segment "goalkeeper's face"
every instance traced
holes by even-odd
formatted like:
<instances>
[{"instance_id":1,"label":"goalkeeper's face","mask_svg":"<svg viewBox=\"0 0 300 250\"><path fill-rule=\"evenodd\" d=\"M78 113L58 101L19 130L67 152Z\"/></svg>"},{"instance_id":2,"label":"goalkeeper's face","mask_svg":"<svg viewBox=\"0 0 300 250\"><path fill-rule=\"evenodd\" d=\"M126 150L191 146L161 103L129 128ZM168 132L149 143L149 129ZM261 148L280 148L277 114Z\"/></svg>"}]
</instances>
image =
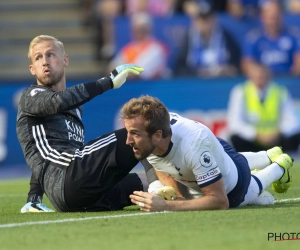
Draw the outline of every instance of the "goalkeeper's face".
<instances>
[{"instance_id":1,"label":"goalkeeper's face","mask_svg":"<svg viewBox=\"0 0 300 250\"><path fill-rule=\"evenodd\" d=\"M50 88L60 83L64 80L65 74L65 68L68 64L68 56L65 55L63 50L53 41L43 41L33 46L31 54L31 64L29 67L31 74L36 76L39 85L46 86Z\"/></svg>"},{"instance_id":2,"label":"goalkeeper's face","mask_svg":"<svg viewBox=\"0 0 300 250\"><path fill-rule=\"evenodd\" d=\"M139 160L142 160L146 158L152 153L153 153L156 148L158 144L157 137L156 139L156 134L149 136L149 135L145 128L145 122L144 118L140 117L136 117L132 119L124 119L125 127L127 130L127 137L126 144L132 146L135 157Z\"/></svg>"}]
</instances>

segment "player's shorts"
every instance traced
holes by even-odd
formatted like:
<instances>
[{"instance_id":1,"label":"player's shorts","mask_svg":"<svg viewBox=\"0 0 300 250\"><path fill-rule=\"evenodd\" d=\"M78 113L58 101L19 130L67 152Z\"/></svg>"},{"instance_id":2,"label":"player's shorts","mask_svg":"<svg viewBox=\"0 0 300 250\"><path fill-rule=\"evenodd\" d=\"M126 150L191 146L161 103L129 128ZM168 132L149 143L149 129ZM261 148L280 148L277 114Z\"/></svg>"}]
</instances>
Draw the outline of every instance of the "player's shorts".
<instances>
[{"instance_id":1,"label":"player's shorts","mask_svg":"<svg viewBox=\"0 0 300 250\"><path fill-rule=\"evenodd\" d=\"M132 148L126 144L127 133L126 129L120 129L97 138L86 145L78 152L71 164L66 171L64 190L64 198L69 211L94 211L113 210L120 209L129 204L129 194L136 190L142 190L141 185L141 181L136 174L127 176L131 170L137 165L138 161L135 157Z\"/></svg>"},{"instance_id":2,"label":"player's shorts","mask_svg":"<svg viewBox=\"0 0 300 250\"><path fill-rule=\"evenodd\" d=\"M110 190L100 197L100 199L90 207L87 207L83 210L86 211L90 212L97 211L111 211L120 210L127 206L134 205L131 201L129 197L129 195L133 194L134 191L143 191L143 187L142 182L136 173L132 173L128 175Z\"/></svg>"},{"instance_id":3,"label":"player's shorts","mask_svg":"<svg viewBox=\"0 0 300 250\"><path fill-rule=\"evenodd\" d=\"M236 151L234 148L221 138L217 138L222 145L226 153L228 154L235 164L237 168L238 176L238 180L236 185L234 189L230 192L227 195L229 202L229 207L232 208L238 207L244 200L245 196L247 193L248 189L251 179L251 174L248 162L244 156Z\"/></svg>"}]
</instances>

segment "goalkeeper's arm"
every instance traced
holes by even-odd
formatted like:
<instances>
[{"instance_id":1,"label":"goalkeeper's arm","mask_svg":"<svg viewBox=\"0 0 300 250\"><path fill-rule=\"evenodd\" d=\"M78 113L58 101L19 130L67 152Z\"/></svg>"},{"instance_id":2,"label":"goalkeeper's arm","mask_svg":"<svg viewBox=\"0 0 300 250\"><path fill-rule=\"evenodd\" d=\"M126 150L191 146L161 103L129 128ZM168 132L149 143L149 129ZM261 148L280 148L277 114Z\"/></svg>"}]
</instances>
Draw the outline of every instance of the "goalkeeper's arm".
<instances>
[{"instance_id":1,"label":"goalkeeper's arm","mask_svg":"<svg viewBox=\"0 0 300 250\"><path fill-rule=\"evenodd\" d=\"M31 175L30 184L30 189L28 195L28 197L26 203L21 209L21 213L36 212L53 212L55 211L50 208L49 208L44 204L42 204L42 200L44 192L40 184L33 174Z\"/></svg>"}]
</instances>

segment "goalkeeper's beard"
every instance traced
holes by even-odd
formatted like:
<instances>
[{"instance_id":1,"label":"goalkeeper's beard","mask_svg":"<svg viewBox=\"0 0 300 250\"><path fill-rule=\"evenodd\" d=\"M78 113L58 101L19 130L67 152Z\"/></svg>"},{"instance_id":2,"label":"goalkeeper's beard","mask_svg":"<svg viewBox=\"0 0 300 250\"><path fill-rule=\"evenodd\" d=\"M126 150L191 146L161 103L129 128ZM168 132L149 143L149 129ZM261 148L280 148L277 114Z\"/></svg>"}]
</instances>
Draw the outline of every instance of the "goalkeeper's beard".
<instances>
[{"instance_id":1,"label":"goalkeeper's beard","mask_svg":"<svg viewBox=\"0 0 300 250\"><path fill-rule=\"evenodd\" d=\"M38 82L42 84L44 86L50 87L50 88L54 86L60 82L63 79L64 75L64 71L60 71L62 72L58 72L53 75L52 74L52 73L48 75L44 75L41 77L37 77Z\"/></svg>"}]
</instances>

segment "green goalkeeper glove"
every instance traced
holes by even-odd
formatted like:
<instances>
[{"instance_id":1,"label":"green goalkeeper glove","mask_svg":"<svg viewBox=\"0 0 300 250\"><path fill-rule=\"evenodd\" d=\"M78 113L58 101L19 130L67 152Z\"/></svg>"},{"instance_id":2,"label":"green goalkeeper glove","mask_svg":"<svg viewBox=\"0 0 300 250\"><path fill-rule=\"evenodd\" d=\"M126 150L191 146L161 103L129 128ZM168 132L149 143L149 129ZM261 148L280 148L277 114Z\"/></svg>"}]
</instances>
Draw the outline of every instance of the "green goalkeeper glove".
<instances>
[{"instance_id":1,"label":"green goalkeeper glove","mask_svg":"<svg viewBox=\"0 0 300 250\"><path fill-rule=\"evenodd\" d=\"M124 64L119 66L118 66L111 72L109 77L110 77L113 83L113 88L115 89L120 87L124 84L129 73L134 73L132 74L138 75L145 70L143 68L133 64Z\"/></svg>"}]
</instances>

